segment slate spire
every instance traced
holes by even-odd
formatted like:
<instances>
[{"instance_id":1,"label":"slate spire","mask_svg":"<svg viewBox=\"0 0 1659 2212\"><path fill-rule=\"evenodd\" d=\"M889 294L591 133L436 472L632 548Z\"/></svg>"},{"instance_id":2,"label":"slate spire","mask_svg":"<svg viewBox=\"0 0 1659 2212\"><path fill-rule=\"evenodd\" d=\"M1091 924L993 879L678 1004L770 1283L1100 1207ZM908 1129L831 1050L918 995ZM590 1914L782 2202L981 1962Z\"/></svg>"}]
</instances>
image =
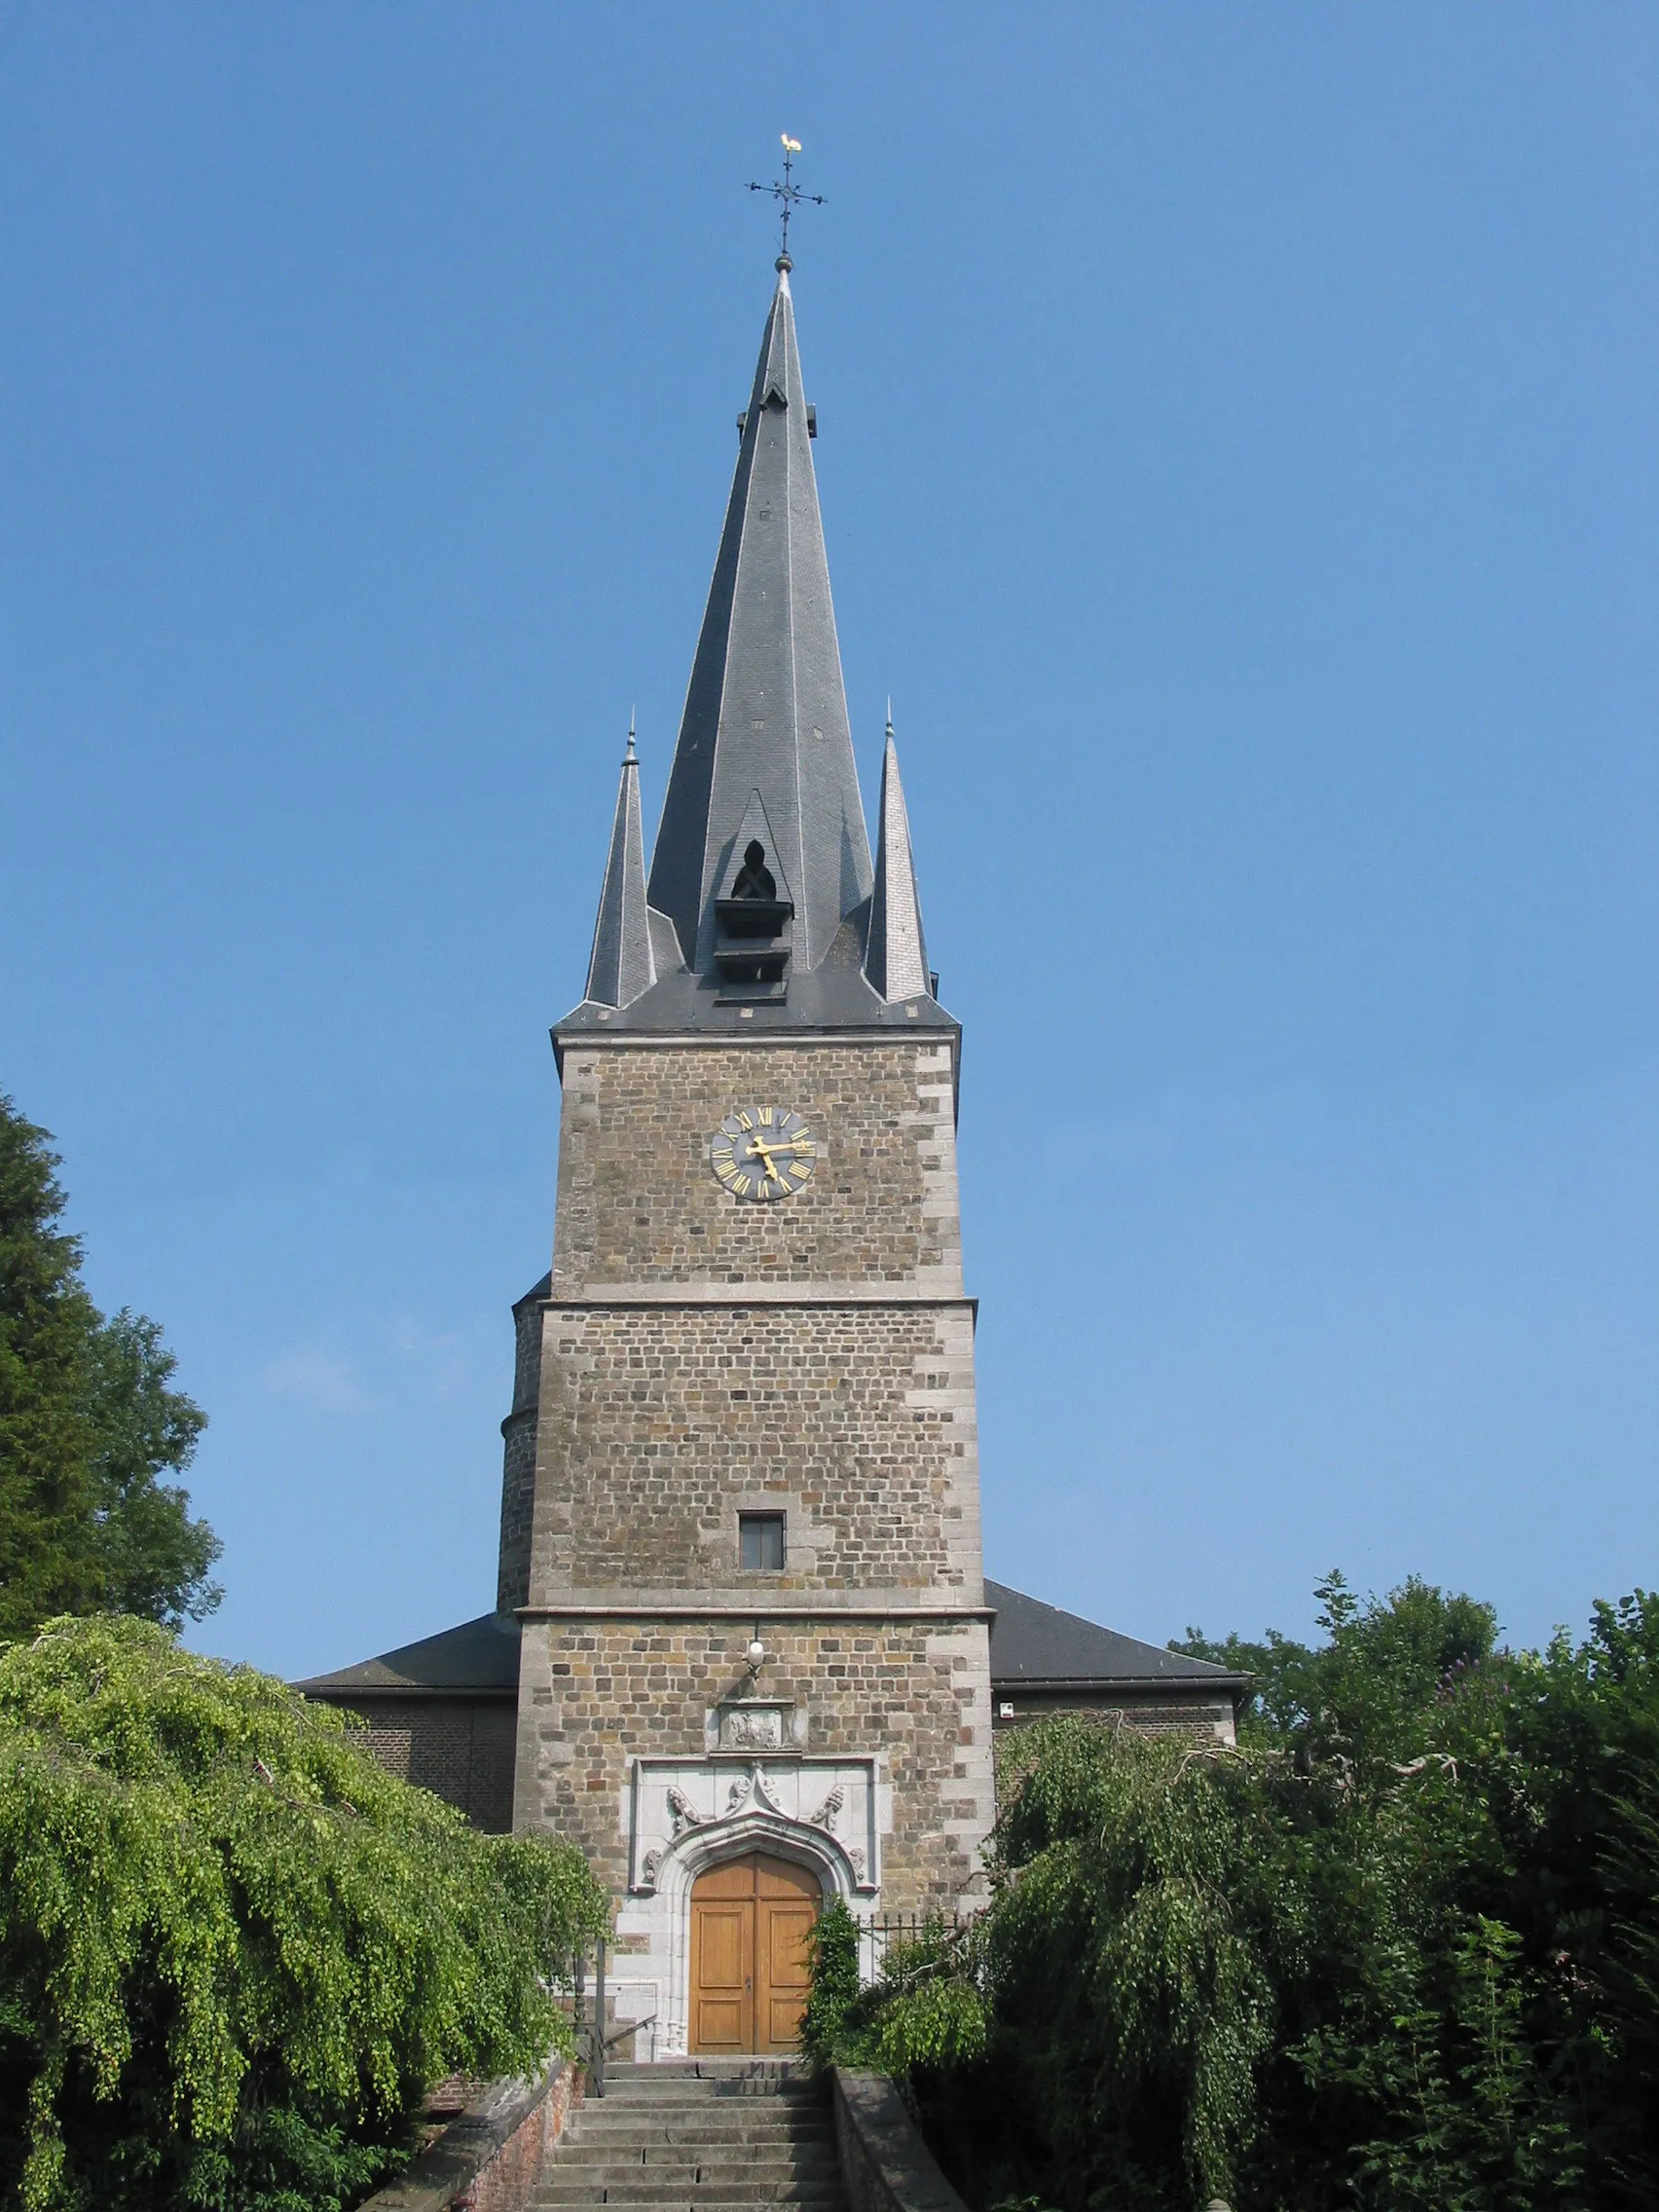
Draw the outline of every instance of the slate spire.
<instances>
[{"instance_id":1,"label":"slate spire","mask_svg":"<svg viewBox=\"0 0 1659 2212\"><path fill-rule=\"evenodd\" d=\"M618 1009L628 1007L655 983L656 970L646 899L638 762L634 728L631 720L615 809L612 833L601 897L585 995L586 1002Z\"/></svg>"},{"instance_id":2,"label":"slate spire","mask_svg":"<svg viewBox=\"0 0 1659 2212\"><path fill-rule=\"evenodd\" d=\"M866 978L883 1000L889 1003L931 995L931 984L907 817L889 708L882 775L877 851L865 967Z\"/></svg>"},{"instance_id":3,"label":"slate spire","mask_svg":"<svg viewBox=\"0 0 1659 2212\"><path fill-rule=\"evenodd\" d=\"M715 905L751 795L757 792L779 845L776 871L790 884L794 903L793 973L809 972L820 964L842 922L870 894L871 863L856 774L818 499L788 269L781 264L748 408L742 420L739 456L683 713L649 877L649 904L673 922L689 967L704 975L714 968Z\"/></svg>"}]
</instances>

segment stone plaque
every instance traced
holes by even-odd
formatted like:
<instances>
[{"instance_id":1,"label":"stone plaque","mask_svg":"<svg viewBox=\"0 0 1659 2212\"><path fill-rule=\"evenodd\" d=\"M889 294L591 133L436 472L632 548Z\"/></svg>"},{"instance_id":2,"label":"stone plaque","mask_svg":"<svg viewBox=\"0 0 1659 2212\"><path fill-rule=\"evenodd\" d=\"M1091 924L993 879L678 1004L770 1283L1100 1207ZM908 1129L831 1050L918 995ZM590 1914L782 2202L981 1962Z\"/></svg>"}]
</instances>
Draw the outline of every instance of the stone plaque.
<instances>
[{"instance_id":1,"label":"stone plaque","mask_svg":"<svg viewBox=\"0 0 1659 2212\"><path fill-rule=\"evenodd\" d=\"M778 1751L784 1747L789 1733L789 1715L785 1707L747 1704L723 1709L719 1716L719 1749L726 1751Z\"/></svg>"}]
</instances>

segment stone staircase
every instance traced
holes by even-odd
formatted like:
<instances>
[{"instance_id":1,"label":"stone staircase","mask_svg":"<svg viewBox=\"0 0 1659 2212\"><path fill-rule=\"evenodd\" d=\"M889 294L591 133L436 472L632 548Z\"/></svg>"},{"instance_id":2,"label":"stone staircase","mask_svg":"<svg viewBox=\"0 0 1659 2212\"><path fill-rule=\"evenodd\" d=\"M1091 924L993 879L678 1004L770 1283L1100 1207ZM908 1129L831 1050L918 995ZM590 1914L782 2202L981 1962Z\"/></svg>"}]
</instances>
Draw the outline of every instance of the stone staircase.
<instances>
[{"instance_id":1,"label":"stone staircase","mask_svg":"<svg viewBox=\"0 0 1659 2212\"><path fill-rule=\"evenodd\" d=\"M532 2199L535 2212L602 2205L627 2212L754 2212L766 2207L801 2207L803 2212L845 2212L832 2118L828 2098L788 2060L704 2058L650 2064L612 2064L606 2069L606 2097L587 2101L546 2160Z\"/></svg>"}]
</instances>

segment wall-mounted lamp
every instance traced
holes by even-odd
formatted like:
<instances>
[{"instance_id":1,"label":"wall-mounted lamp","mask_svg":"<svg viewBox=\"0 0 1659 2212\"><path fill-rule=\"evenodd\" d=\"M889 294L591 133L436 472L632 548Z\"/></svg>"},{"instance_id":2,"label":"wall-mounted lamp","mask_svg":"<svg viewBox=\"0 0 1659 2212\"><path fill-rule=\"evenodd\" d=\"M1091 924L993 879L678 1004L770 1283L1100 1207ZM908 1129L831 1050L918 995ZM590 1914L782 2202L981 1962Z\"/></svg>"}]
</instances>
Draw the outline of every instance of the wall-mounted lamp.
<instances>
[{"instance_id":1,"label":"wall-mounted lamp","mask_svg":"<svg viewBox=\"0 0 1659 2212\"><path fill-rule=\"evenodd\" d=\"M757 1682L759 1672L767 1656L760 1635L758 1622L755 1626L747 1653L749 1677L752 1684Z\"/></svg>"}]
</instances>

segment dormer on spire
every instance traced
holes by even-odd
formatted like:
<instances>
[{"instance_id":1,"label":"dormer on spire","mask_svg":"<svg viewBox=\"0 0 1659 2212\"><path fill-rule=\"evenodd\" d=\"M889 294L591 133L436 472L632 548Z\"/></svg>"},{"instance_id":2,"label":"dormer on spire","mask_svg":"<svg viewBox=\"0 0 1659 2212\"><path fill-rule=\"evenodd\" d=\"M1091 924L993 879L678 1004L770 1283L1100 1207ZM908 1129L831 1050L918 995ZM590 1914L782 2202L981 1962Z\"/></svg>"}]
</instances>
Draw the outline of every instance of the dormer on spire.
<instances>
[{"instance_id":1,"label":"dormer on spire","mask_svg":"<svg viewBox=\"0 0 1659 2212\"><path fill-rule=\"evenodd\" d=\"M867 981L887 1004L932 995L933 985L928 964L908 825L889 708L884 754L875 870L865 969Z\"/></svg>"},{"instance_id":2,"label":"dormer on spire","mask_svg":"<svg viewBox=\"0 0 1659 2212\"><path fill-rule=\"evenodd\" d=\"M642 819L635 733L631 719L592 950L585 1001L617 1010L628 1007L653 985L657 974L645 890Z\"/></svg>"},{"instance_id":3,"label":"dormer on spire","mask_svg":"<svg viewBox=\"0 0 1659 2212\"><path fill-rule=\"evenodd\" d=\"M714 955L720 980L721 1002L783 1001L787 996L794 905L759 791L753 791L717 887Z\"/></svg>"}]
</instances>

